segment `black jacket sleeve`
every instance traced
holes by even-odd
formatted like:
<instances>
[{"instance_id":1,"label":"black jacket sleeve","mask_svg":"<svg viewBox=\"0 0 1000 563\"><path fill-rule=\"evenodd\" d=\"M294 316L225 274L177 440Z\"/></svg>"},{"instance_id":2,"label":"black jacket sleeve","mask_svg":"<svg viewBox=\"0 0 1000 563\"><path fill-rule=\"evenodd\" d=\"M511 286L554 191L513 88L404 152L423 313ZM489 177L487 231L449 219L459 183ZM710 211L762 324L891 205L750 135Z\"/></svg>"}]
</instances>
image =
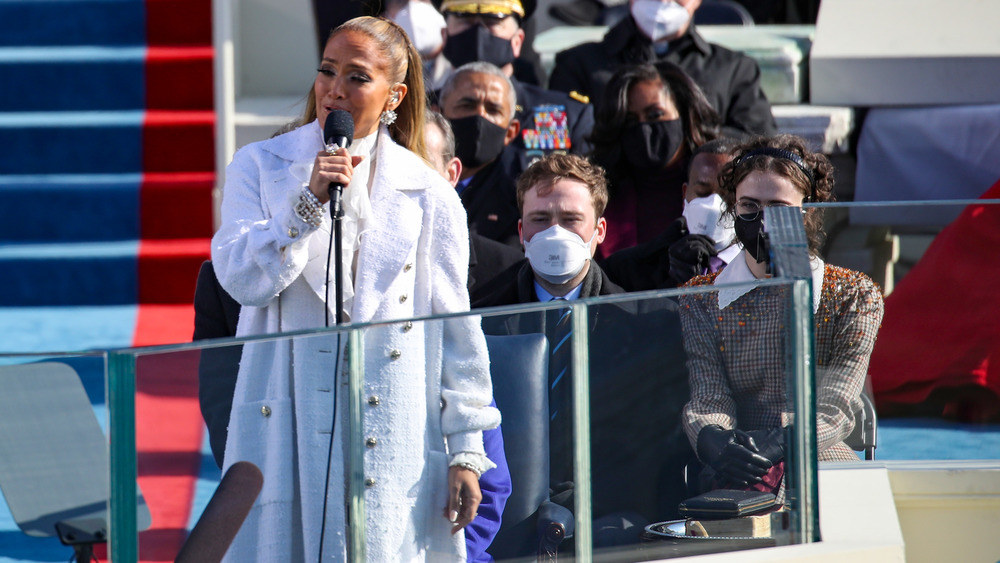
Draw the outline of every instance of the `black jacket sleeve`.
<instances>
[{"instance_id":1,"label":"black jacket sleeve","mask_svg":"<svg viewBox=\"0 0 1000 563\"><path fill-rule=\"evenodd\" d=\"M555 90L567 93L574 91L584 95L590 96L588 75L585 68L581 65L579 56L580 46L556 53L554 66L549 78L549 88Z\"/></svg>"},{"instance_id":2,"label":"black jacket sleeve","mask_svg":"<svg viewBox=\"0 0 1000 563\"><path fill-rule=\"evenodd\" d=\"M760 84L761 72L755 60L746 56L742 56L737 59L733 74L733 79L729 89L730 97L728 104L728 109L723 116L724 120L723 127L730 127L747 133L772 136L777 133L777 127L771 111L771 106Z\"/></svg>"},{"instance_id":3,"label":"black jacket sleeve","mask_svg":"<svg viewBox=\"0 0 1000 563\"><path fill-rule=\"evenodd\" d=\"M209 433L210 446L217 465L222 468L229 419L242 351L242 345L227 346L202 349L199 361L199 405ZM220 286L210 261L206 261L199 272L194 299L195 319L194 340L231 337L235 336L241 306Z\"/></svg>"}]
</instances>

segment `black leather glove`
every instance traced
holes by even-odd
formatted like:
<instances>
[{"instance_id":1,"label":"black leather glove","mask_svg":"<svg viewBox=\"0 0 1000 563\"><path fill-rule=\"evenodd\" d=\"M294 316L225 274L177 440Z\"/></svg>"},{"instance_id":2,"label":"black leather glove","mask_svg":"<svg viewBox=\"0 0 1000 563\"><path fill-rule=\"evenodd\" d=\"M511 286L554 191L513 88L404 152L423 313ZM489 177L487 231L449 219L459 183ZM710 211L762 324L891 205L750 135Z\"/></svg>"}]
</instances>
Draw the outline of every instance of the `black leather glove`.
<instances>
[{"instance_id":1,"label":"black leather glove","mask_svg":"<svg viewBox=\"0 0 1000 563\"><path fill-rule=\"evenodd\" d=\"M777 427L769 430L758 430L745 432L754 440L761 456L769 460L772 464L776 464L785 459L785 429L781 427Z\"/></svg>"},{"instance_id":2,"label":"black leather glove","mask_svg":"<svg viewBox=\"0 0 1000 563\"><path fill-rule=\"evenodd\" d=\"M695 276L701 274L709 265L709 258L716 255L715 243L709 236L697 234L687 234L671 245L668 250L670 264L669 275L679 286Z\"/></svg>"},{"instance_id":3,"label":"black leather glove","mask_svg":"<svg viewBox=\"0 0 1000 563\"><path fill-rule=\"evenodd\" d=\"M716 424L703 428L699 433L697 441L697 453L700 460L713 468L720 480L736 486L746 486L761 482L762 478L773 465L771 461L757 453L754 439L741 430L726 430Z\"/></svg>"}]
</instances>

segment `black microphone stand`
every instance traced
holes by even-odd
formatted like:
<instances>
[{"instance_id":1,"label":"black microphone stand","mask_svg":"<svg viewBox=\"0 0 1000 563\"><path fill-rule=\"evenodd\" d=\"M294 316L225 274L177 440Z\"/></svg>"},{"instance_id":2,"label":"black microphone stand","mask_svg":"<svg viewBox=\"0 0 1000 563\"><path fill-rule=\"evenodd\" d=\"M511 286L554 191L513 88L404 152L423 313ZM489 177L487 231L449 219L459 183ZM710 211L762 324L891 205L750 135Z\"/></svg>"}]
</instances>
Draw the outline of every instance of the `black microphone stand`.
<instances>
[{"instance_id":1,"label":"black microphone stand","mask_svg":"<svg viewBox=\"0 0 1000 563\"><path fill-rule=\"evenodd\" d=\"M328 189L330 197L330 209L332 224L335 295L335 322L338 327L343 324L343 298L342 221L344 216L343 201L343 186L331 183ZM326 521L329 495L329 476L332 459L333 443L335 438L336 422L338 378L337 374L341 365L340 359L341 341L339 332L337 338L337 358L335 362L333 392L333 413L331 417L331 430L328 448L328 455L324 490L318 563L322 563L325 538ZM327 327L329 327L329 274L327 274L325 313ZM331 259L328 251L328 264Z\"/></svg>"},{"instance_id":2,"label":"black microphone stand","mask_svg":"<svg viewBox=\"0 0 1000 563\"><path fill-rule=\"evenodd\" d=\"M343 284L344 278L342 225L344 216L343 199L343 185L331 183L328 187L332 225L331 233L332 243L328 251L326 275L327 279L324 304L326 321L326 326L330 327L329 318L329 274L330 250L334 253L335 302L334 300L336 326L340 327L344 324L343 311ZM320 531L318 563L322 563L330 492L330 472L333 461L333 446L336 434L336 419L340 370L343 366L341 360L342 344L341 340L342 332L337 331L336 358L334 364L334 379L332 387L332 406L330 438L328 445L321 527ZM323 140L329 154L334 154L340 149L350 146L354 132L353 119L346 110L334 110L325 119Z\"/></svg>"},{"instance_id":3,"label":"black microphone stand","mask_svg":"<svg viewBox=\"0 0 1000 563\"><path fill-rule=\"evenodd\" d=\"M342 243L342 221L344 216L343 203L343 186L331 184L329 191L331 202L331 217L333 225L334 247L335 306L335 322L336 326L343 324L343 314L342 309L343 293L342 282L343 278Z\"/></svg>"}]
</instances>

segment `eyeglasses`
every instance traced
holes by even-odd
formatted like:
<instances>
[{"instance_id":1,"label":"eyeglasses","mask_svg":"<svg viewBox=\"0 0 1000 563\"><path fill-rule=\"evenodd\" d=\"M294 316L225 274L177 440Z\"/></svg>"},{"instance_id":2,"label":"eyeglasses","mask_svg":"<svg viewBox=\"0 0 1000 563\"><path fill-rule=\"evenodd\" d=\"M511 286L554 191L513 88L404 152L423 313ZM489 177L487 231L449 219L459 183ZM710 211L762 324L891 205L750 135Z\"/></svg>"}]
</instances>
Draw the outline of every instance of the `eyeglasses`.
<instances>
[{"instance_id":1,"label":"eyeglasses","mask_svg":"<svg viewBox=\"0 0 1000 563\"><path fill-rule=\"evenodd\" d=\"M778 202L771 203L767 205L761 205L759 202L750 200L739 200L736 204L736 213L738 218L745 221L756 221L760 216L765 207L793 207L787 204ZM805 214L805 209L802 209L802 213Z\"/></svg>"}]
</instances>

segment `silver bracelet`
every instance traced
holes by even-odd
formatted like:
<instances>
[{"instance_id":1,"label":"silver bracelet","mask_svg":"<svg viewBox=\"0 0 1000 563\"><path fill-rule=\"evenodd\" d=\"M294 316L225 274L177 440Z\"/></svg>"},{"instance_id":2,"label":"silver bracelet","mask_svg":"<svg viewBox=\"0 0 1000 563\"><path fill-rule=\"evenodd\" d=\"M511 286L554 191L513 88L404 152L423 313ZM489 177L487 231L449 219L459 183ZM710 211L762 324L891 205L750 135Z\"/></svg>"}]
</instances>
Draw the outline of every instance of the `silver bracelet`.
<instances>
[{"instance_id":1,"label":"silver bracelet","mask_svg":"<svg viewBox=\"0 0 1000 563\"><path fill-rule=\"evenodd\" d=\"M303 188L301 195L313 205L318 208L321 208L323 205L315 195L309 188L307 183Z\"/></svg>"},{"instance_id":2,"label":"silver bracelet","mask_svg":"<svg viewBox=\"0 0 1000 563\"><path fill-rule=\"evenodd\" d=\"M303 221L313 227L318 227L322 224L323 216L323 207L316 196L305 186L299 196L299 198L294 207L295 214Z\"/></svg>"}]
</instances>

